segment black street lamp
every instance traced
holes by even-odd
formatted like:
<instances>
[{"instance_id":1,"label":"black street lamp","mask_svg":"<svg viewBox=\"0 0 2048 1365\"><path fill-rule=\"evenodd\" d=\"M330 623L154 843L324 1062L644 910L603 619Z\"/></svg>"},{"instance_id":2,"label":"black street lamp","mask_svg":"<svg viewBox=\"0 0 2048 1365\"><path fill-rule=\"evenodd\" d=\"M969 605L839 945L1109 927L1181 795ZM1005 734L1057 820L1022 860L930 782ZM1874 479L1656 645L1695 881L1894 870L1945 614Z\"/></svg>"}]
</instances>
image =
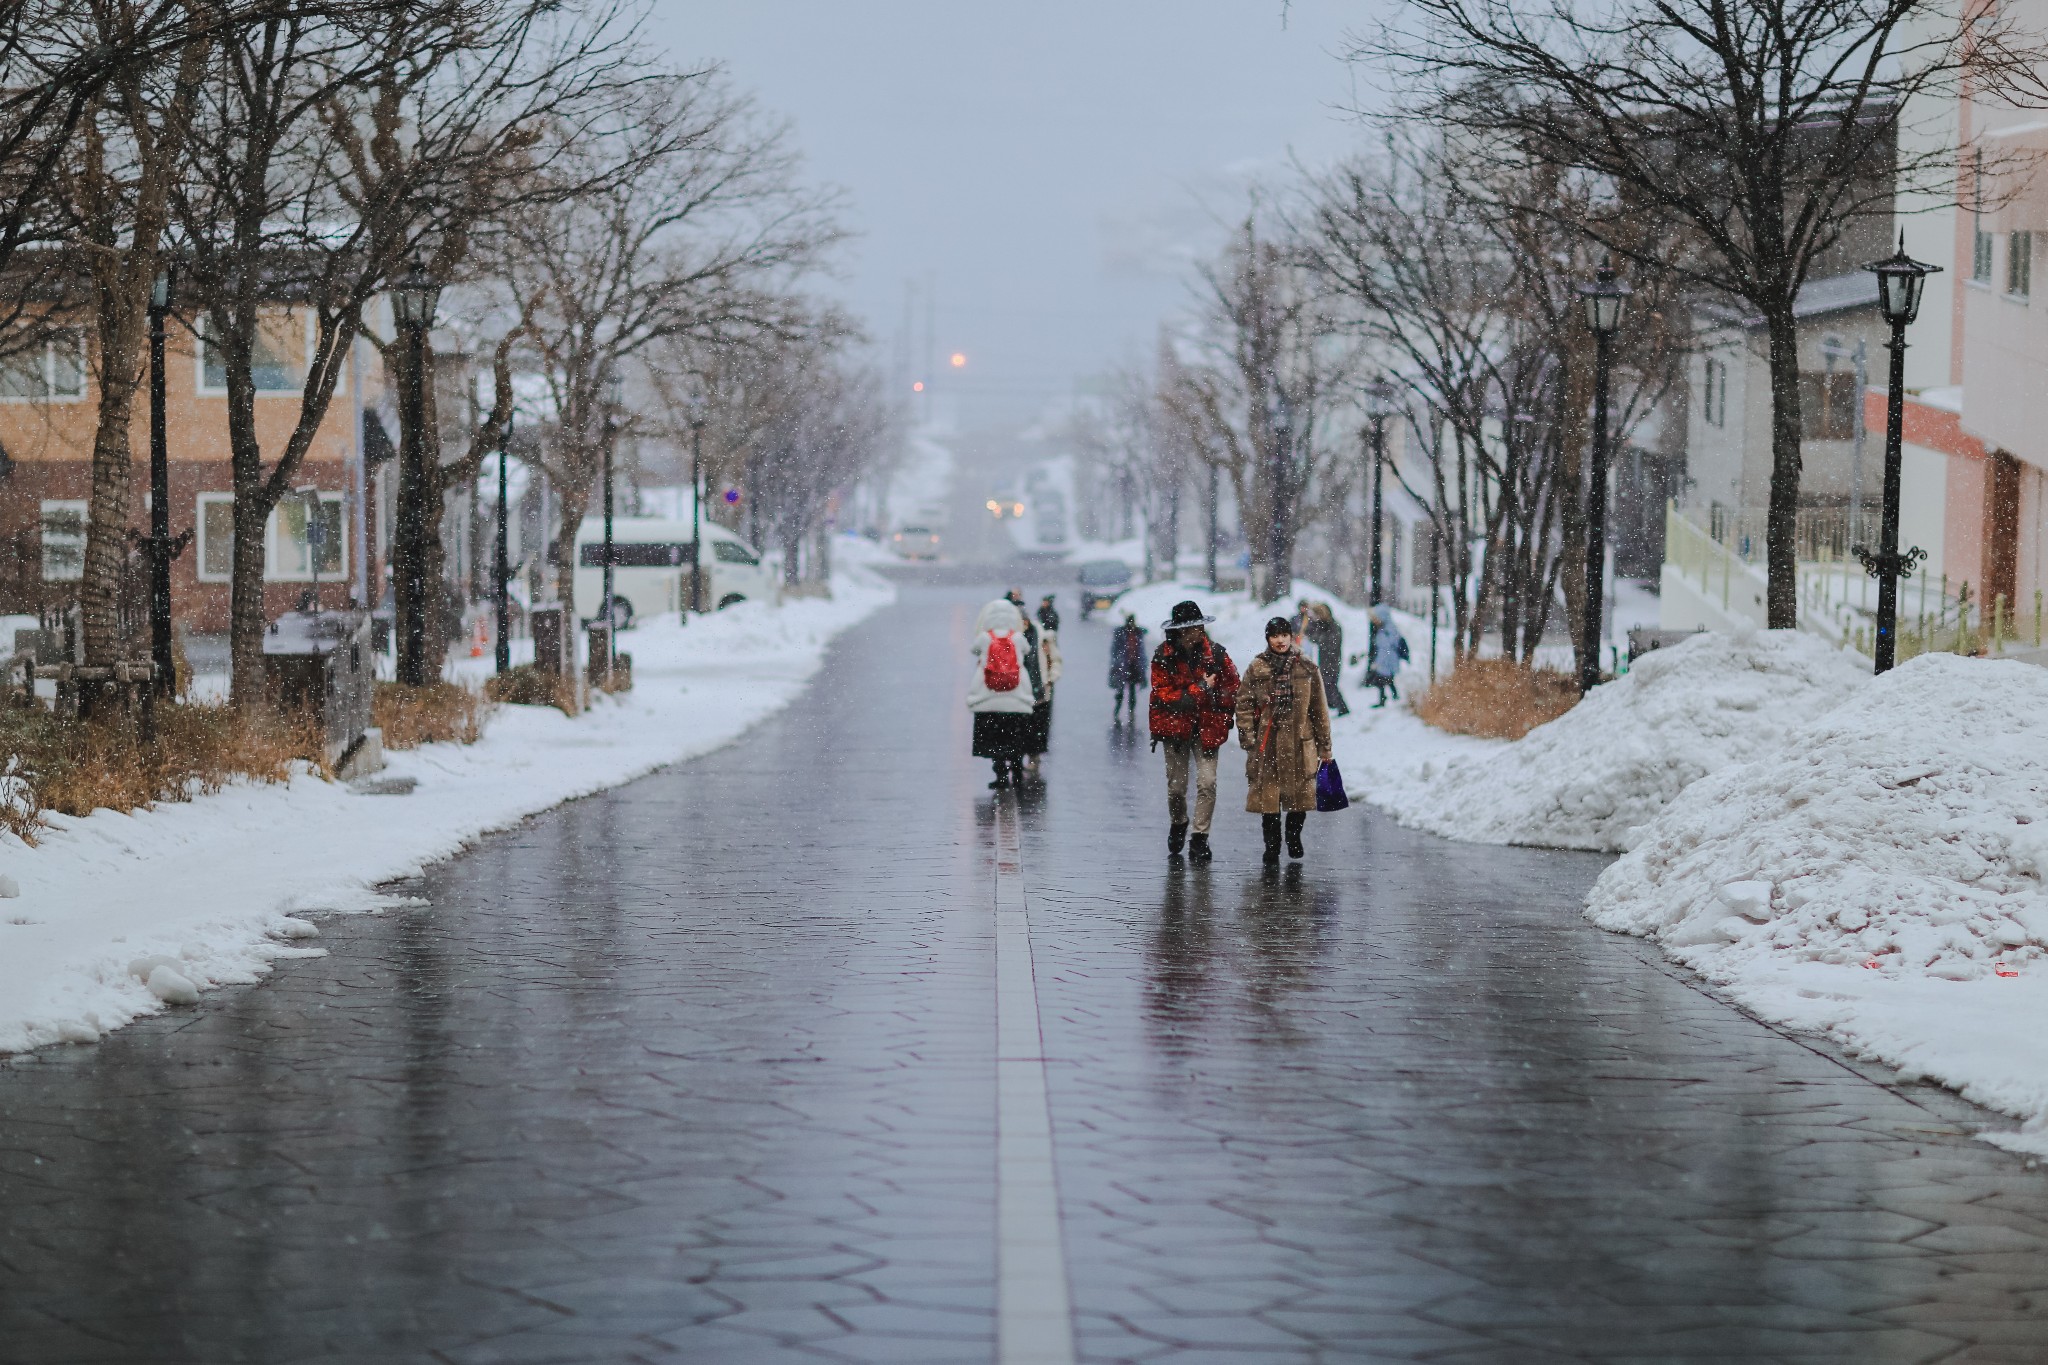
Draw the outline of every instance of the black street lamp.
<instances>
[{"instance_id":1,"label":"black street lamp","mask_svg":"<svg viewBox=\"0 0 2048 1365\"><path fill-rule=\"evenodd\" d=\"M1382 580L1383 513L1383 473L1385 458L1384 430L1386 421L1396 410L1397 396L1392 386L1383 379L1376 379L1367 387L1365 397L1366 412L1370 422L1371 454L1371 476L1370 483L1371 515L1369 560L1370 578L1370 603L1378 606L1384 599Z\"/></svg>"},{"instance_id":2,"label":"black street lamp","mask_svg":"<svg viewBox=\"0 0 2048 1365\"><path fill-rule=\"evenodd\" d=\"M1898 545L1901 485L1905 328L1916 319L1925 277L1941 268L1914 260L1906 254L1902 232L1899 250L1893 257L1865 266L1877 276L1880 312L1891 328L1887 424L1879 551L1873 554L1864 545L1853 548L1869 575L1877 576L1879 586L1873 671L1883 674L1895 664L1898 584L1926 554L1916 546L1902 554Z\"/></svg>"},{"instance_id":3,"label":"black street lamp","mask_svg":"<svg viewBox=\"0 0 2048 1365\"><path fill-rule=\"evenodd\" d=\"M1606 511L1609 453L1610 342L1621 323L1632 288L1616 276L1611 260L1600 266L1593 283L1577 286L1595 342L1595 384L1591 475L1589 483L1586 524L1586 574L1579 684L1583 695L1601 682L1601 635L1604 616L1606 541Z\"/></svg>"},{"instance_id":4,"label":"black street lamp","mask_svg":"<svg viewBox=\"0 0 2048 1365\"><path fill-rule=\"evenodd\" d=\"M175 550L171 539L166 417L166 322L175 282L168 268L157 275L152 285L148 315L150 358L149 418L150 428L151 530L149 535L151 655L154 671L152 682L156 696L170 698L175 688L170 569Z\"/></svg>"},{"instance_id":5,"label":"black street lamp","mask_svg":"<svg viewBox=\"0 0 2048 1365\"><path fill-rule=\"evenodd\" d=\"M614 534L615 486L614 459L623 381L615 368L608 372L605 384L606 397L603 430L603 460L602 483L603 513L603 602L602 617L607 645L605 672L608 679L616 659L615 568Z\"/></svg>"},{"instance_id":6,"label":"black street lamp","mask_svg":"<svg viewBox=\"0 0 2048 1365\"><path fill-rule=\"evenodd\" d=\"M500 445L497 490L497 521L495 529L495 612L496 640L494 654L495 671L501 675L509 671L511 646L509 623L508 471L510 446L512 442L515 417L508 415Z\"/></svg>"},{"instance_id":7,"label":"black street lamp","mask_svg":"<svg viewBox=\"0 0 2048 1365\"><path fill-rule=\"evenodd\" d=\"M684 616L685 622L691 612L700 614L704 611L703 600L701 554L702 504L704 492L702 473L702 439L707 417L708 402L703 392L692 392L688 399L688 419L692 435L691 561L689 598Z\"/></svg>"},{"instance_id":8,"label":"black street lamp","mask_svg":"<svg viewBox=\"0 0 2048 1365\"><path fill-rule=\"evenodd\" d=\"M1210 591L1216 591L1218 586L1218 559L1220 535L1220 484L1219 465L1209 461L1207 470L1205 568L1206 578Z\"/></svg>"},{"instance_id":9,"label":"black street lamp","mask_svg":"<svg viewBox=\"0 0 2048 1365\"><path fill-rule=\"evenodd\" d=\"M424 546L428 496L428 439L425 430L425 388L429 338L442 286L416 262L391 290L394 319L405 336L409 353L408 376L400 394L403 404L399 480L394 530L394 596L397 619L396 674L399 683L415 686L427 684L428 586L425 581Z\"/></svg>"}]
</instances>

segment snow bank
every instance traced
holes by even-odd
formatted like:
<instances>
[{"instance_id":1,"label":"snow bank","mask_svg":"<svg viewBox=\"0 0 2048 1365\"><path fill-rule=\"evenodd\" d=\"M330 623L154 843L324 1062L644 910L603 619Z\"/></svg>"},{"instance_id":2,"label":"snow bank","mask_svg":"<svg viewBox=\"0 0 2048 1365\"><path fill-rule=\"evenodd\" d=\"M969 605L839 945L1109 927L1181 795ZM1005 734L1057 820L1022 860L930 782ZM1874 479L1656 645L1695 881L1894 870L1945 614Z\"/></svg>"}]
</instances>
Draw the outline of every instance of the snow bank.
<instances>
[{"instance_id":1,"label":"snow bank","mask_svg":"<svg viewBox=\"0 0 2048 1365\"><path fill-rule=\"evenodd\" d=\"M1413 826L1448 837L1477 842L1620 851L1629 845L1631 830L1654 819L1686 788L1708 774L1776 751L1794 729L1836 705L1870 675L1860 658L1792 630L1736 636L1708 634L1644 656L1625 675L1600 687L1583 703L1517 741L1462 747L1397 742L1393 754L1377 752L1380 736L1339 746L1339 760L1358 793Z\"/></svg>"},{"instance_id":2,"label":"snow bank","mask_svg":"<svg viewBox=\"0 0 2048 1365\"><path fill-rule=\"evenodd\" d=\"M1725 768L1688 788L1594 887L1586 913L1602 927L1656 939L1670 956L1724 987L1744 1006L1773 1021L1818 1032L2030 1122L2005 1144L2048 1153L2048 702L2048 668L1938 654L1918 658L1860 688L1848 701L1769 746L1750 763Z\"/></svg>"},{"instance_id":3,"label":"snow bank","mask_svg":"<svg viewBox=\"0 0 2048 1365\"><path fill-rule=\"evenodd\" d=\"M0 880L18 883L19 897L0 899L0 1051L17 1051L59 1041L89 1041L112 1028L221 984L253 980L278 958L316 954L308 912L371 912L395 903L375 890L379 883L416 873L482 834L554 805L722 746L794 698L817 669L830 639L894 598L889 584L855 564L859 547L851 542L831 600L793 600L781 607L749 602L684 625L671 614L622 634L619 645L634 656L635 689L572 720L549 708L502 707L475 746L436 745L392 755L387 777L416 779L410 795L370 795L304 775L283 786L235 786L214 796L125 815L104 811L77 820L58 817L38 847L0 837Z\"/></svg>"}]
</instances>

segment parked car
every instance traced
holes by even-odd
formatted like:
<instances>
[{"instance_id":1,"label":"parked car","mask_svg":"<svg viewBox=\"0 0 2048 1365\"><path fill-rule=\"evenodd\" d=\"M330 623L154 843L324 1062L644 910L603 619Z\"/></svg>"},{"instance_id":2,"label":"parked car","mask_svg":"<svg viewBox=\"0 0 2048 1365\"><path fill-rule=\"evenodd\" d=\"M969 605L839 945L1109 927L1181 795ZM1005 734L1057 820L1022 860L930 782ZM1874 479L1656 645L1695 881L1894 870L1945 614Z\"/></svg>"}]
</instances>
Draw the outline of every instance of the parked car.
<instances>
[{"instance_id":1,"label":"parked car","mask_svg":"<svg viewBox=\"0 0 2048 1365\"><path fill-rule=\"evenodd\" d=\"M1123 560L1088 561L1080 566L1077 575L1080 586L1081 613L1084 621L1096 610L1109 610L1120 596L1130 588L1133 576L1130 567Z\"/></svg>"},{"instance_id":2,"label":"parked car","mask_svg":"<svg viewBox=\"0 0 2048 1365\"><path fill-rule=\"evenodd\" d=\"M922 525L910 525L897 530L891 538L891 548L900 557L911 560L936 560L940 557L941 535L938 530Z\"/></svg>"},{"instance_id":3,"label":"parked car","mask_svg":"<svg viewBox=\"0 0 2048 1365\"><path fill-rule=\"evenodd\" d=\"M614 620L619 629L626 629L638 618L687 606L692 561L689 521L649 518L615 518L613 532L614 564ZM741 600L773 598L774 584L758 553L735 533L709 523L703 527L704 606L721 610ZM578 529L574 589L577 605L587 623L603 614L603 519L593 516L584 520Z\"/></svg>"}]
</instances>

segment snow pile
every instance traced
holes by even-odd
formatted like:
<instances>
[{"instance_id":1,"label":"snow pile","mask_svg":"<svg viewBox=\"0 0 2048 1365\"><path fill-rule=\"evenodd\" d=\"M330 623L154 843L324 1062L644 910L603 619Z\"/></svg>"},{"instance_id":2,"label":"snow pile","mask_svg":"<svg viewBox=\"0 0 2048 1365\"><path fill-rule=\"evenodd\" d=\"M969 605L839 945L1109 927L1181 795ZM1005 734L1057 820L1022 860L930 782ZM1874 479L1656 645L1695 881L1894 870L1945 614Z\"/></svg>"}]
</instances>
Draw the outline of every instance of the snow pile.
<instances>
[{"instance_id":1,"label":"snow pile","mask_svg":"<svg viewBox=\"0 0 2048 1365\"><path fill-rule=\"evenodd\" d=\"M1857 1050L1955 1087L1974 1100L2029 1118L2028 1129L2005 1144L2048 1152L2048 813L2048 668L1938 654L1912 660L1744 765L1727 768L1693 785L1595 885L1586 913L1603 927L1648 937L1767 1019L1828 1034Z\"/></svg>"},{"instance_id":2,"label":"snow pile","mask_svg":"<svg viewBox=\"0 0 2048 1365\"><path fill-rule=\"evenodd\" d=\"M188 1003L215 985L254 980L277 958L318 954L310 912L367 912L406 903L376 892L377 884L416 873L485 833L562 802L722 746L793 699L819 667L831 638L894 599L893 588L855 563L862 552L849 540L832 598L742 604L684 625L673 615L654 618L620 636L620 646L634 656L635 688L573 719L543 707L501 707L475 746L437 745L391 754L386 777L417 781L409 795L372 794L304 775L283 786L237 785L213 796L124 815L103 810L83 819L57 816L37 847L0 835L0 879L18 883L19 897L0 899L0 1052L92 1038L168 1003ZM465 659L457 674L487 665Z\"/></svg>"},{"instance_id":3,"label":"snow pile","mask_svg":"<svg viewBox=\"0 0 2048 1365\"><path fill-rule=\"evenodd\" d=\"M1357 747L1356 772L1346 763L1347 775L1363 796L1412 826L1466 841L1620 851L1629 845L1632 830L1656 818L1683 790L1710 773L1777 751L1794 729L1836 705L1870 677L1866 662L1795 630L1733 636L1708 634L1644 656L1622 677L1596 689L1584 702L1514 743L1497 743L1456 757L1443 750L1421 758L1390 762L1370 744L1340 747L1340 763Z\"/></svg>"}]
</instances>

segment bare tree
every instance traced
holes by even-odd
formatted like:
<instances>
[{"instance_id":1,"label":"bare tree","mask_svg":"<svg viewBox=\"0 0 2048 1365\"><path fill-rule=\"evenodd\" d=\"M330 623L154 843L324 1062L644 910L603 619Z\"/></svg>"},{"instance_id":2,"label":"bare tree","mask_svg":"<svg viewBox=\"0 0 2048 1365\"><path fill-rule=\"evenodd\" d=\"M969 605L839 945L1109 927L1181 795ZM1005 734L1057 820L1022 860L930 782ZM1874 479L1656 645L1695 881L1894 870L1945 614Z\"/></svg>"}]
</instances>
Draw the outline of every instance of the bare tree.
<instances>
[{"instance_id":1,"label":"bare tree","mask_svg":"<svg viewBox=\"0 0 2048 1365\"><path fill-rule=\"evenodd\" d=\"M86 661L95 667L111 664L119 650L118 593L130 555L131 423L135 394L144 374L148 300L159 269L171 202L204 71L219 34L210 26L183 25L178 42L138 43L139 35L164 17L152 6L127 0L95 0L86 13L83 31L111 50L131 54L108 70L75 124L63 183L94 305L98 397L80 600Z\"/></svg>"},{"instance_id":2,"label":"bare tree","mask_svg":"<svg viewBox=\"0 0 2048 1365\"><path fill-rule=\"evenodd\" d=\"M1528 661L1541 640L1560 587L1570 605L1584 601L1584 451L1590 436L1591 343L1575 291L1601 247L1587 225L1603 216L1582 198L1575 218L1561 212L1565 189L1540 167L1511 173L1495 164L1464 162L1438 138L1411 145L1392 142L1383 156L1357 158L1313 180L1302 232L1306 257L1349 306L1343 321L1406 391L1412 461L1394 471L1431 515L1435 541L1450 548L1454 639L1459 652L1473 652L1496 621L1504 654ZM1625 434L1670 391L1685 338L1670 320L1675 273L1665 270L1642 279L1641 322L1616 384L1617 432ZM1648 238L1658 236L1668 255L1678 249L1657 222L1606 209L1603 232L1628 239L1649 256Z\"/></svg>"},{"instance_id":3,"label":"bare tree","mask_svg":"<svg viewBox=\"0 0 2048 1365\"><path fill-rule=\"evenodd\" d=\"M498 210L533 164L542 124L571 126L622 55L608 15L557 27L557 9L545 0L367 0L323 11L307 5L279 6L219 50L209 86L210 101L178 192L181 245L191 262L190 285L227 390L235 523L231 620L232 696L241 705L262 696L264 531L268 518L291 487L326 417L373 301L410 263L425 257L447 277L465 267L478 222ZM258 354L279 344L292 347L298 327L309 320L311 341L300 365L296 422L267 462L254 417ZM493 444L510 413L509 401L491 412L477 438ZM279 328L278 307L292 308L290 327Z\"/></svg>"},{"instance_id":4,"label":"bare tree","mask_svg":"<svg viewBox=\"0 0 2048 1365\"><path fill-rule=\"evenodd\" d=\"M576 195L531 202L510 215L498 264L508 293L530 303L530 347L549 388L556 421L543 466L565 509L554 535L556 563L573 563L577 531L603 468L607 383L661 343L686 338L703 344L755 334L798 336L811 321L801 310L793 314L787 284L815 265L841 234L830 217L831 197L800 188L783 128L768 124L713 73L690 73L643 85L611 133L559 149L552 175L591 182L598 167L628 167L630 171ZM560 591L573 610L573 575L564 574Z\"/></svg>"},{"instance_id":5,"label":"bare tree","mask_svg":"<svg viewBox=\"0 0 2048 1365\"><path fill-rule=\"evenodd\" d=\"M1253 595L1265 603L1292 593L1292 558L1317 479L1336 454L1340 432L1335 418L1348 407L1355 357L1341 344L1316 277L1305 267L1296 242L1266 232L1256 211L1248 216L1220 258L1201 269L1203 311L1180 358L1174 395L1185 431L1193 432L1201 451L1230 477L1251 552Z\"/></svg>"},{"instance_id":6,"label":"bare tree","mask_svg":"<svg viewBox=\"0 0 2048 1365\"><path fill-rule=\"evenodd\" d=\"M1796 624L1795 531L1801 473L1796 297L1818 264L1857 222L1888 224L1897 192L1948 189L1954 170L1951 151L1937 145L1922 151L1900 134L1907 112L1944 109L1966 74L1981 81L2029 64L2007 21L1981 8L1970 17L1914 0L1636 0L1601 5L1565 0L1530 7L1501 0L1407 0L1408 22L1356 47L1354 59L1391 62L1405 76L1413 118L1451 131L1470 147L1517 166L1533 161L1585 179L1581 192L1648 206L1689 226L1700 248L1674 264L1690 281L1747 304L1763 318L1770 352L1773 460L1768 519L1768 621L1779 629ZM1666 268L1637 242L1595 219L1587 225L1603 247L1641 267ZM1576 194L1565 197L1564 213L1577 212Z\"/></svg>"}]
</instances>

